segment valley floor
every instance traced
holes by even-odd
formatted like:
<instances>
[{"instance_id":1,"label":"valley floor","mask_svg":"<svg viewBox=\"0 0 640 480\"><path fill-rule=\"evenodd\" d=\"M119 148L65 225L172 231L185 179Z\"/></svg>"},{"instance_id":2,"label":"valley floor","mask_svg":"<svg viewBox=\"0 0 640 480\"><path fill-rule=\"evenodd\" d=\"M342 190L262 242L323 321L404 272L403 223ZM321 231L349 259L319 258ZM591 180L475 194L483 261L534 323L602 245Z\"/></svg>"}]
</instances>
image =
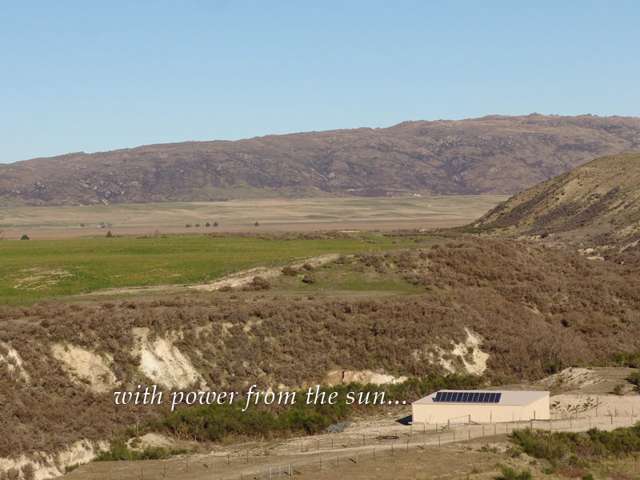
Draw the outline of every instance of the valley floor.
<instances>
[{"instance_id":1,"label":"valley floor","mask_svg":"<svg viewBox=\"0 0 640 480\"><path fill-rule=\"evenodd\" d=\"M228 233L301 232L354 230L363 231L373 230L424 229L444 228L464 225L478 218L507 197L498 195L454 195L450 196L398 197L367 197L237 200L221 202L126 204L68 207L14 207L3 209L0 215L0 238L19 239L24 233L33 239L63 239L92 236L103 236L110 230L117 235L140 235L188 233Z\"/></svg>"}]
</instances>

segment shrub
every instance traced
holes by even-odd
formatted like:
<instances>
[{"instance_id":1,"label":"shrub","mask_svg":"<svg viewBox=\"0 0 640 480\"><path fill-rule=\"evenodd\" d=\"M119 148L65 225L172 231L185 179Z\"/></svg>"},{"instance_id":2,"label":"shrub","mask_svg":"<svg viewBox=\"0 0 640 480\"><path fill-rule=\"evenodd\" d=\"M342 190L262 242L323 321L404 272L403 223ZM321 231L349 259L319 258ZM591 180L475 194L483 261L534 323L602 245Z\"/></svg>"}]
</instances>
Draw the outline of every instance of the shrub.
<instances>
[{"instance_id":1,"label":"shrub","mask_svg":"<svg viewBox=\"0 0 640 480\"><path fill-rule=\"evenodd\" d=\"M113 236L112 232L111 231L110 229L106 234L106 238L112 238Z\"/></svg>"},{"instance_id":2,"label":"shrub","mask_svg":"<svg viewBox=\"0 0 640 480\"><path fill-rule=\"evenodd\" d=\"M20 471L14 468L12 468L4 472L4 478L1 480L19 480L20 476Z\"/></svg>"},{"instance_id":3,"label":"shrub","mask_svg":"<svg viewBox=\"0 0 640 480\"><path fill-rule=\"evenodd\" d=\"M23 234L20 239L21 240L30 240L30 238L27 234Z\"/></svg>"},{"instance_id":4,"label":"shrub","mask_svg":"<svg viewBox=\"0 0 640 480\"><path fill-rule=\"evenodd\" d=\"M178 454L186 453L186 451L181 449L169 449L161 447L148 447L142 450L134 450L129 448L123 440L115 440L111 442L110 449L101 453L96 457L96 461L119 461L142 460L158 460L165 459Z\"/></svg>"},{"instance_id":5,"label":"shrub","mask_svg":"<svg viewBox=\"0 0 640 480\"><path fill-rule=\"evenodd\" d=\"M248 285L248 289L253 290L268 290L271 286L269 282L264 278L259 276L254 276L250 284Z\"/></svg>"},{"instance_id":6,"label":"shrub","mask_svg":"<svg viewBox=\"0 0 640 480\"><path fill-rule=\"evenodd\" d=\"M640 392L640 372L636 371L631 374L627 377L627 381L634 385L635 389L639 392Z\"/></svg>"},{"instance_id":7,"label":"shrub","mask_svg":"<svg viewBox=\"0 0 640 480\"><path fill-rule=\"evenodd\" d=\"M523 470L519 472L510 467L501 467L502 472L501 475L495 477L496 480L532 480L532 476L531 472Z\"/></svg>"},{"instance_id":8,"label":"shrub","mask_svg":"<svg viewBox=\"0 0 640 480\"><path fill-rule=\"evenodd\" d=\"M282 274L286 276L296 276L298 273L297 269L294 268L290 266L286 266L282 268Z\"/></svg>"},{"instance_id":9,"label":"shrub","mask_svg":"<svg viewBox=\"0 0 640 480\"><path fill-rule=\"evenodd\" d=\"M616 353L613 357L613 363L618 366L633 368L640 368L640 352L622 352Z\"/></svg>"},{"instance_id":10,"label":"shrub","mask_svg":"<svg viewBox=\"0 0 640 480\"><path fill-rule=\"evenodd\" d=\"M35 480L35 470L33 466L33 464L29 463L22 467L22 474L23 480Z\"/></svg>"},{"instance_id":11,"label":"shrub","mask_svg":"<svg viewBox=\"0 0 640 480\"><path fill-rule=\"evenodd\" d=\"M539 459L546 459L554 465L562 464L573 465L578 465L584 460L594 460L614 456L627 455L636 452L640 452L640 423L632 427L619 428L609 432L596 429L592 429L584 433L554 432L552 433L527 429L513 432L511 439L522 448L525 453Z\"/></svg>"}]
</instances>

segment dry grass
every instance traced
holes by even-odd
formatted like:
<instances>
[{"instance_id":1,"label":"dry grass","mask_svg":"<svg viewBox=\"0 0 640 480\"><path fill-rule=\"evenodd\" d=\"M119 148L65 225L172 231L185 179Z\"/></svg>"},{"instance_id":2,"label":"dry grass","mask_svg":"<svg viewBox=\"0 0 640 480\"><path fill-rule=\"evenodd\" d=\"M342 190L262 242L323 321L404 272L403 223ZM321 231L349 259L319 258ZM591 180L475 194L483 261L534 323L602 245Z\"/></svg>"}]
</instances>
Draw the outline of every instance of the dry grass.
<instances>
[{"instance_id":1,"label":"dry grass","mask_svg":"<svg viewBox=\"0 0 640 480\"><path fill-rule=\"evenodd\" d=\"M105 236L108 230L117 235L143 235L181 233L243 232L248 233L273 232L306 232L324 230L391 230L411 228L442 228L463 225L479 217L507 197L496 195L453 195L446 196L363 198L317 198L303 199L237 200L222 202L160 203L100 206L58 207L16 207L4 209L0 218L0 238L17 239L26 232L32 239L50 239L89 236Z\"/></svg>"}]
</instances>

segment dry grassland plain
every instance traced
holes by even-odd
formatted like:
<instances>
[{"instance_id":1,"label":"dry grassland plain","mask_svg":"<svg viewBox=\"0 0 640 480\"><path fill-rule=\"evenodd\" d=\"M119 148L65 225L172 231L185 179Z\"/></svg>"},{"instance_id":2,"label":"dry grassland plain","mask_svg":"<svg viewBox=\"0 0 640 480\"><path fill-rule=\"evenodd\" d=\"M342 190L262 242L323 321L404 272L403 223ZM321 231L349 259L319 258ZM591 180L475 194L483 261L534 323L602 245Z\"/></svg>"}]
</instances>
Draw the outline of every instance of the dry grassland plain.
<instances>
[{"instance_id":1,"label":"dry grassland plain","mask_svg":"<svg viewBox=\"0 0 640 480\"><path fill-rule=\"evenodd\" d=\"M109 230L118 235L131 235L207 232L305 232L323 230L381 230L446 228L466 224L478 218L507 197L496 195L476 196L441 196L366 198L362 197L254 200L237 200L221 202L211 202L45 207L16 207L0 209L0 235L6 239L19 239L24 233L33 239L52 239L104 235Z\"/></svg>"}]
</instances>

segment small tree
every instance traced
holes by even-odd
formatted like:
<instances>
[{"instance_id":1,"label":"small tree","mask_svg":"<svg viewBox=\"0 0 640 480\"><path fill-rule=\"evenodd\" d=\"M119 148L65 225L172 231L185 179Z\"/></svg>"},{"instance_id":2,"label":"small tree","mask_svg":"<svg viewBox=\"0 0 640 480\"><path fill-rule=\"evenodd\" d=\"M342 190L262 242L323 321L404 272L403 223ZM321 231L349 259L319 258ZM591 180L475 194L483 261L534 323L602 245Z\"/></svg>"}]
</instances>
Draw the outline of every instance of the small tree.
<instances>
[{"instance_id":1,"label":"small tree","mask_svg":"<svg viewBox=\"0 0 640 480\"><path fill-rule=\"evenodd\" d=\"M112 238L113 236L112 232L110 231L112 230L108 230L108 232L106 234L106 238Z\"/></svg>"},{"instance_id":2,"label":"small tree","mask_svg":"<svg viewBox=\"0 0 640 480\"><path fill-rule=\"evenodd\" d=\"M254 224L255 227L259 227L259 225L260 225L258 221L257 220Z\"/></svg>"},{"instance_id":3,"label":"small tree","mask_svg":"<svg viewBox=\"0 0 640 480\"><path fill-rule=\"evenodd\" d=\"M218 227L218 225L219 225L217 221L214 221L213 226L214 227Z\"/></svg>"},{"instance_id":4,"label":"small tree","mask_svg":"<svg viewBox=\"0 0 640 480\"><path fill-rule=\"evenodd\" d=\"M27 234L23 234L20 239L21 240L30 240L30 238Z\"/></svg>"},{"instance_id":5,"label":"small tree","mask_svg":"<svg viewBox=\"0 0 640 480\"><path fill-rule=\"evenodd\" d=\"M205 225L206 228L209 228L211 226L210 222L206 222Z\"/></svg>"}]
</instances>

